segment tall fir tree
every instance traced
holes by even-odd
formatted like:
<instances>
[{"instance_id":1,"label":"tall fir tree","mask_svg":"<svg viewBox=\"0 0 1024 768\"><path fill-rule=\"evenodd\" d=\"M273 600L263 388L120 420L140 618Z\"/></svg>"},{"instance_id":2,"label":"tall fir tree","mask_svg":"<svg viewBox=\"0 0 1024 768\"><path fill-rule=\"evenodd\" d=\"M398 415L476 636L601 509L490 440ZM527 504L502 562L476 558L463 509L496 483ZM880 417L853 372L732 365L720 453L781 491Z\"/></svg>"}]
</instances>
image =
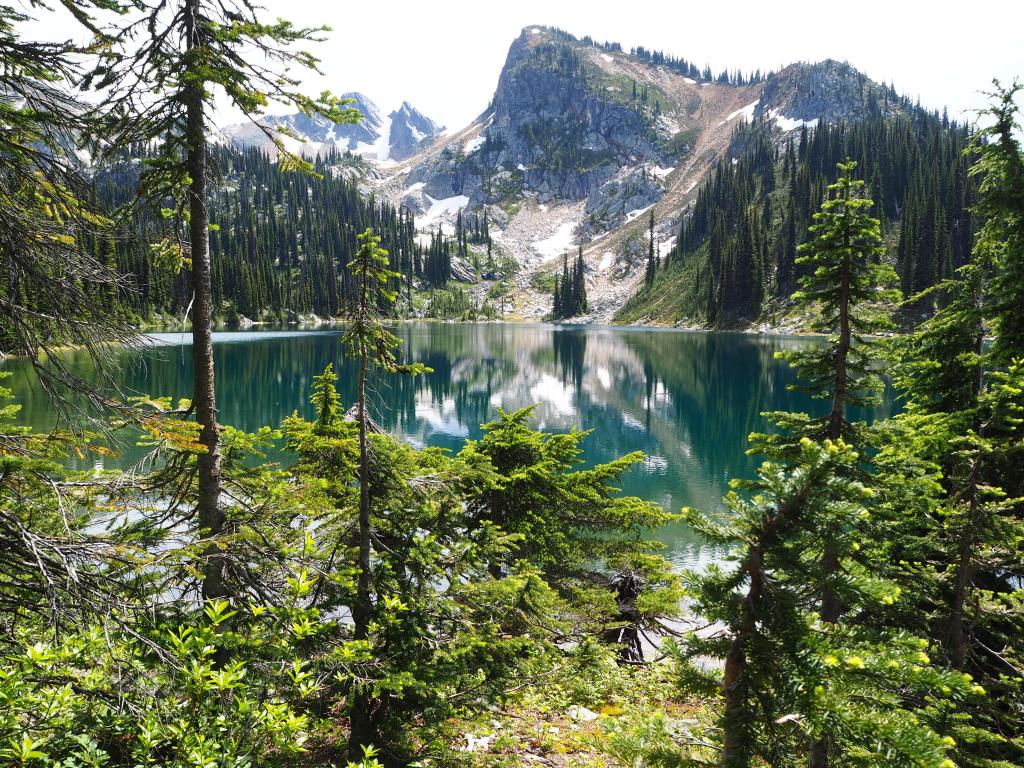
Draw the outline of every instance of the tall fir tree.
<instances>
[{"instance_id":1,"label":"tall fir tree","mask_svg":"<svg viewBox=\"0 0 1024 768\"><path fill-rule=\"evenodd\" d=\"M359 512L357 530L358 553L356 594L352 607L355 640L366 640L369 634L375 603L371 590L373 575L372 568L370 454L368 438L370 419L368 408L368 377L371 367L382 372L415 375L430 370L421 364L400 363L395 353L400 341L383 324L381 305L386 310L398 296L389 286L395 275L389 268L388 253L380 247L380 238L369 229L358 236L360 247L349 267L358 282L358 288L348 313L349 327L342 338L343 345L358 364L356 418L358 425L359 476ZM359 760L363 747L372 745L374 735L369 714L369 693L358 685L354 690L350 707L351 734L349 747L350 759Z\"/></svg>"},{"instance_id":2,"label":"tall fir tree","mask_svg":"<svg viewBox=\"0 0 1024 768\"><path fill-rule=\"evenodd\" d=\"M336 123L354 122L359 115L327 92L314 99L300 93L297 79L280 71L294 65L315 71L317 59L297 46L322 39L323 28L301 28L281 19L271 25L261 21L255 8L244 4L233 10L208 0L176 0L172 3L131 0L131 12L123 26L107 32L111 41L132 43L123 47L110 47L100 64L85 80L84 86L104 90L108 98L107 140L113 152L130 145L157 143L158 151L141 176L139 196L161 207L173 202L169 212L185 224L184 247L179 239L165 239L163 251L187 265L191 282L194 385L191 407L201 428L196 513L199 528L212 539L204 557L203 598L222 598L231 592L225 580L226 554L217 539L224 533L226 520L221 504L221 458L212 339L215 310L213 299L213 268L210 251L209 180L213 173L209 163L208 134L215 89L221 90L236 109L254 121L270 101L294 105L306 114L323 116ZM311 165L288 152L280 134L266 127L288 167L309 169Z\"/></svg>"},{"instance_id":3,"label":"tall fir tree","mask_svg":"<svg viewBox=\"0 0 1024 768\"><path fill-rule=\"evenodd\" d=\"M654 284L658 266L655 252L654 231L654 213L652 209L649 219L648 253L645 274L645 282L648 287Z\"/></svg>"}]
</instances>

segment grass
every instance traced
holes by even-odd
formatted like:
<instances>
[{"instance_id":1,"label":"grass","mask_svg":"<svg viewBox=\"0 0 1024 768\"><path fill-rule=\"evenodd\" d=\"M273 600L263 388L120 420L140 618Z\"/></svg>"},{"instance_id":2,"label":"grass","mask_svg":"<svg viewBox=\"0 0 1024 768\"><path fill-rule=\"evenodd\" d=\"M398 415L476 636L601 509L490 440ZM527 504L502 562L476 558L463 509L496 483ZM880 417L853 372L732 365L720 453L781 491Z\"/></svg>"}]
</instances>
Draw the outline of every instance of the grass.
<instances>
[{"instance_id":1,"label":"grass","mask_svg":"<svg viewBox=\"0 0 1024 768\"><path fill-rule=\"evenodd\" d=\"M637 745L651 745L651 723L710 722L715 712L709 703L679 694L672 667L664 662L642 667L619 666L607 653L594 655L584 652L570 655L540 684L526 686L503 706L475 719L457 719L451 723L454 754L447 755L435 765L481 768L512 768L529 764L581 768L606 768L635 765ZM474 751L466 751L469 735L473 737Z\"/></svg>"},{"instance_id":2,"label":"grass","mask_svg":"<svg viewBox=\"0 0 1024 768\"><path fill-rule=\"evenodd\" d=\"M550 272L537 272L530 276L530 284L533 289L539 292L547 294L553 294L556 280L557 272L554 271Z\"/></svg>"},{"instance_id":3,"label":"grass","mask_svg":"<svg viewBox=\"0 0 1024 768\"><path fill-rule=\"evenodd\" d=\"M631 324L645 322L669 325L681 322L699 323L701 319L697 315L693 294L695 285L697 265L704 262L703 248L695 254L689 254L686 263L681 265L674 260L668 267L662 267L653 286L641 288L619 311L614 318L616 323Z\"/></svg>"},{"instance_id":4,"label":"grass","mask_svg":"<svg viewBox=\"0 0 1024 768\"><path fill-rule=\"evenodd\" d=\"M682 130L675 134L664 143L665 150L678 159L691 152L695 145L699 131L695 128Z\"/></svg>"}]
</instances>

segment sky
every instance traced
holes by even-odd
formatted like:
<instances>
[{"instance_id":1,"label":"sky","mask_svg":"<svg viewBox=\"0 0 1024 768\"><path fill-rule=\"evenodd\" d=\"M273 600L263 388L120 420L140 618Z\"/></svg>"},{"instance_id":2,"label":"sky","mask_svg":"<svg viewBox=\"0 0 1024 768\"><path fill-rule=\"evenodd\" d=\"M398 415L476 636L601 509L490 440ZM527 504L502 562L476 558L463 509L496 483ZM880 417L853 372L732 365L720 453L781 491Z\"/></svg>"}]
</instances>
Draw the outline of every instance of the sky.
<instances>
[{"instance_id":1,"label":"sky","mask_svg":"<svg viewBox=\"0 0 1024 768\"><path fill-rule=\"evenodd\" d=\"M845 60L877 81L892 82L898 90L930 108L948 107L950 114L967 120L985 103L984 92L995 76L1005 83L1024 76L1024 0L988 0L980 6L947 0L818 0L708 0L704 2L635 0L612 2L569 0L417 0L261 0L269 18L283 17L300 24L332 26L328 42L310 48L320 59L324 76L303 78L311 92L327 87L334 92L361 91L388 113L406 99L430 118L456 131L487 108L509 46L524 26L543 25L559 27L575 35L620 42L625 49L639 45L720 69L771 70L795 61ZM60 34L63 25L49 21L42 28L51 36Z\"/></svg>"}]
</instances>

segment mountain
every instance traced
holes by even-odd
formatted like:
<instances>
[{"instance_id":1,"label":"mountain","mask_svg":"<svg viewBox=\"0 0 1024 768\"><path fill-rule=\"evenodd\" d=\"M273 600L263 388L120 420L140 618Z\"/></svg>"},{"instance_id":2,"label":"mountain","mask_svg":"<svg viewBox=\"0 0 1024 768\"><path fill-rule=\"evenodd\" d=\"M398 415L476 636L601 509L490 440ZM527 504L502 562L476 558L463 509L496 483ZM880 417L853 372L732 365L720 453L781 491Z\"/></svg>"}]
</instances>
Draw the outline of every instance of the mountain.
<instances>
[{"instance_id":1,"label":"mountain","mask_svg":"<svg viewBox=\"0 0 1024 768\"><path fill-rule=\"evenodd\" d=\"M920 112L913 116L880 114L851 122L820 122L813 130L803 129L780 148L763 120L742 125L733 136L729 153L734 162L719 164L711 177L699 188L696 202L686 210L673 248L645 271L645 282L614 317L617 321L738 327L756 324L800 330L808 320L788 312L803 268L796 260L798 246L807 239L807 229L836 173L836 163L853 158L858 176L866 181L888 249L887 256L899 275L904 296L913 296L952 275L967 260L973 241L971 210L975 188L966 151L970 136L965 129ZM909 313L929 312L937 296L916 303Z\"/></svg>"},{"instance_id":2,"label":"mountain","mask_svg":"<svg viewBox=\"0 0 1024 768\"><path fill-rule=\"evenodd\" d=\"M419 226L431 228L450 219L462 207L488 214L496 242L520 263L514 310L523 317L541 317L550 310L550 297L535 287L550 284L564 252L583 247L592 319L609 320L640 286L648 249L646 226L649 211L654 211L656 248L664 255L674 248L684 211L696 201L701 186L723 161L737 162L746 148L733 140L739 125L760 123L776 147L805 127L875 118L894 119L915 112L910 102L843 62L797 63L771 73L712 72L689 61L641 48L626 52L616 43L599 43L547 27L530 25L512 42L490 106L475 122L411 160L411 171L391 176L383 185L394 201L417 214Z\"/></svg>"},{"instance_id":3,"label":"mountain","mask_svg":"<svg viewBox=\"0 0 1024 768\"><path fill-rule=\"evenodd\" d=\"M343 152L348 151L384 166L407 159L428 145L445 130L406 101L397 109L385 116L374 102L363 94L352 92L342 96L353 100L351 106L358 109L363 116L359 123L338 125L319 117L310 117L300 113L266 117L261 121L262 125L271 128L285 126L295 136L282 136L282 140L294 152L309 155L319 155L335 150ZM241 149L253 147L272 149L272 141L262 127L250 123L230 126L222 130L219 137L223 142Z\"/></svg>"},{"instance_id":4,"label":"mountain","mask_svg":"<svg viewBox=\"0 0 1024 768\"><path fill-rule=\"evenodd\" d=\"M258 126L234 126L221 133L225 182L219 215L225 216L222 254L232 262L221 301L243 313L331 312L341 302L348 280L342 259L360 230L373 220L387 223L394 270L402 274L403 311L458 316L467 308L502 305L510 318L541 319L552 313L552 290L566 256L581 251L588 307L580 322L647 322L718 326L778 325L799 275L795 252L840 160L852 155L868 183L906 293L914 293L949 275L969 248L971 182L963 152L967 130L918 106L843 62L794 63L775 72L719 72L661 52L580 38L556 29L531 25L512 41L491 101L479 117L463 129L448 134L406 102L385 117L369 98L351 94L364 117L358 125L339 126L296 114L267 118L267 125L286 125L295 136L293 149L317 157L319 171L333 181L302 180L309 197L292 198L288 180L255 157L272 145ZM181 291L167 287L154 309L176 308ZM247 242L253 208L263 233L258 243ZM319 280L331 285L306 285L315 267ZM372 206L361 208L349 198L359 194ZM277 202L259 192L271 183ZM327 242L310 227L328 227ZM231 284L249 286L244 297ZM325 188L339 178L348 185Z\"/></svg>"},{"instance_id":5,"label":"mountain","mask_svg":"<svg viewBox=\"0 0 1024 768\"><path fill-rule=\"evenodd\" d=\"M909 113L910 107L907 101L898 97L894 91L873 81L847 63L829 59L815 64L800 63L790 65L766 77L754 113L755 118L766 117L785 129L797 128L802 124L815 125L819 120L830 123L883 116L889 117Z\"/></svg>"}]
</instances>

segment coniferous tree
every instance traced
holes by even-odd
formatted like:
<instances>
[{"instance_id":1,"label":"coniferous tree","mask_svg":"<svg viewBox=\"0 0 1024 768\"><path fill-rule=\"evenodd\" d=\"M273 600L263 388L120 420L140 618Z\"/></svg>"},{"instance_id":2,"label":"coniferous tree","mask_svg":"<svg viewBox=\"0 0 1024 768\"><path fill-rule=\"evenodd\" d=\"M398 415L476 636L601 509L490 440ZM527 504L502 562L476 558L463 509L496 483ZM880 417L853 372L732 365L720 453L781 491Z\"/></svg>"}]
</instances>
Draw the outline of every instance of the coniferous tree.
<instances>
[{"instance_id":1,"label":"coniferous tree","mask_svg":"<svg viewBox=\"0 0 1024 768\"><path fill-rule=\"evenodd\" d=\"M256 63L266 59L286 67L293 64L315 70L317 59L294 46L319 39L322 30L296 27L282 20L266 25L250 5L231 10L206 0L178 0L172 3L132 0L132 20L113 34L119 40L131 40L141 34L145 42L127 51L112 50L86 81L86 85L106 90L110 99L109 137L111 149L160 140L158 153L140 179L140 196L161 205L173 200L173 213L187 224L187 251L177 241L165 240L163 249L187 264L191 282L194 388L191 406L201 427L196 516L199 528L213 539L224 533L225 516L221 506L221 460L212 346L212 332L215 310L213 302L213 269L210 251L208 120L214 95L212 89L219 87L242 113L252 119L271 100L292 104L309 114L321 115L335 122L354 122L359 115L326 92L314 100L297 92L297 81ZM223 549L214 540L205 553L203 598L220 598L231 592L224 579L226 561ZM279 135L268 130L289 166L308 169L309 164L288 153Z\"/></svg>"},{"instance_id":2,"label":"coniferous tree","mask_svg":"<svg viewBox=\"0 0 1024 768\"><path fill-rule=\"evenodd\" d=\"M567 254L563 254L563 265L561 279L556 275L554 295L552 302L552 316L556 319L574 317L587 312L588 304L586 289L585 266L581 246L575 259L570 267Z\"/></svg>"},{"instance_id":3,"label":"coniferous tree","mask_svg":"<svg viewBox=\"0 0 1024 768\"><path fill-rule=\"evenodd\" d=\"M358 550L356 595L352 607L355 639L364 641L369 634L375 603L372 595L370 463L369 432L369 412L367 408L367 378L371 367L387 373L419 374L430 370L421 364L401 364L394 353L400 342L383 324L379 308L380 304L391 305L398 295L388 286L395 274L390 271L387 252L380 247L380 239L369 229L358 236L360 247L349 267L358 282L356 294L348 314L350 325L342 339L347 351L358 363L356 418L358 426L359 475L359 511L357 531ZM356 760L362 753L361 748L372 744L373 735L369 717L369 698L366 691L357 687L350 706L351 730L349 749L351 759Z\"/></svg>"},{"instance_id":4,"label":"coniferous tree","mask_svg":"<svg viewBox=\"0 0 1024 768\"><path fill-rule=\"evenodd\" d=\"M993 351L995 362L1005 365L1012 360L1024 357L1024 314L1020 311L1024 302L1024 159L1019 140L1021 125L1018 119L1017 96L1024 88L1017 82L1003 90L996 82L997 91L991 96L998 102L987 111L996 123L981 133L987 140L977 145L978 162L973 171L981 179L977 212L983 219L983 228L978 237L978 246L995 265L989 292L992 320L995 326L996 340Z\"/></svg>"},{"instance_id":5,"label":"coniferous tree","mask_svg":"<svg viewBox=\"0 0 1024 768\"><path fill-rule=\"evenodd\" d=\"M870 182L876 206L870 212L890 231L897 232L894 265L906 294L915 294L937 281L949 278L966 260L971 247L971 218L969 212L977 185L967 175L973 156L962 153L969 137L966 128L953 122L944 127L937 117L905 103L906 115L879 114L854 122L822 123L812 130L804 128L777 153L777 136L769 123L754 122L737 127L729 150L736 163L720 163L697 192L694 204L683 214L678 237L666 268L690 273L685 280L669 280L627 303L619 318L632 320L656 307L661 320L698 319L712 326L745 324L785 303L800 276L796 250L838 162L849 156L857 162L861 177ZM931 312L942 297L933 294L906 310L906 316ZM681 293L667 294L681 283L687 288ZM699 268L702 280L691 279Z\"/></svg>"},{"instance_id":6,"label":"coniferous tree","mask_svg":"<svg viewBox=\"0 0 1024 768\"><path fill-rule=\"evenodd\" d=\"M572 306L574 315L585 313L588 311L588 302L586 290L585 265L583 258L582 246L580 246L577 256L573 271L573 302Z\"/></svg>"},{"instance_id":7,"label":"coniferous tree","mask_svg":"<svg viewBox=\"0 0 1024 768\"><path fill-rule=\"evenodd\" d=\"M652 209L649 218L649 233L648 254L645 275L645 282L648 287L654 284L658 266L655 253L654 232L654 213Z\"/></svg>"},{"instance_id":8,"label":"coniferous tree","mask_svg":"<svg viewBox=\"0 0 1024 768\"><path fill-rule=\"evenodd\" d=\"M559 318L563 318L570 317L574 315L573 289L573 285L568 263L568 255L564 252L561 278L559 283L561 292L560 302L560 311Z\"/></svg>"},{"instance_id":9,"label":"coniferous tree","mask_svg":"<svg viewBox=\"0 0 1024 768\"><path fill-rule=\"evenodd\" d=\"M1024 538L1020 499L1024 490L1019 473L1024 415L1024 372L1015 356L1013 337L1024 307L1006 302L1006 289L1012 290L1014 265L1002 259L1012 238L1014 169L1022 160L1012 135L1016 107L1005 91L996 94L993 125L980 132L971 151L983 153L973 172L984 175L977 211L981 218L972 261L960 269L956 279L940 283L931 293L942 292L946 304L906 339L895 344L901 360L895 370L895 382L907 399L907 409L889 424L878 463L891 512L885 517L896 543L886 552L895 575L916 595L915 610L903 610L897 619L905 624L926 627L933 636L936 650L950 667L973 675L988 695L974 706L935 706L930 721L948 724L956 738L955 764L974 767L1024 764L1024 748L1016 738L1007 713L1022 706L1020 634L1024 624L1012 581L1021 577L1019 547ZM996 329L991 347L985 344L986 328Z\"/></svg>"},{"instance_id":10,"label":"coniferous tree","mask_svg":"<svg viewBox=\"0 0 1024 768\"><path fill-rule=\"evenodd\" d=\"M775 457L786 458L804 437L816 441L846 441L863 450L862 426L849 421L849 409L876 404L881 381L872 368L877 356L868 335L890 327L886 306L899 295L886 287L895 282L896 274L881 258L884 254L878 220L868 214L874 203L863 194L864 182L852 178L856 163L849 161L838 165L840 173L810 228L812 239L802 247L796 264L807 267L793 300L806 310L820 312L813 328L828 335L828 341L822 346L785 354L802 382L794 388L810 392L812 396L830 401L828 414L814 419L804 414L778 413L771 415L783 430L779 435L758 435L754 444ZM837 585L841 554L834 543L845 534L835 530L832 537L824 538L818 578L821 619L836 623L844 609ZM835 745L827 735L811 743L810 768L824 768Z\"/></svg>"},{"instance_id":11,"label":"coniferous tree","mask_svg":"<svg viewBox=\"0 0 1024 768\"><path fill-rule=\"evenodd\" d=\"M76 372L55 349L63 344L84 347L104 380L111 364L109 342L130 345L137 332L123 306L133 299L127 283L110 264L109 240L113 234L113 222L102 215L70 152L98 134L94 113L69 97L66 89L81 76L80 51L74 44L45 42L24 38L18 29L31 20L30 11L46 8L42 3L27 3L24 8L0 3L0 87L5 105L0 112L0 348L5 354L21 355L32 361L45 389L56 398L53 406L65 412L69 403L84 395L93 405L108 408L114 403ZM63 4L86 29L96 32L92 13L117 7L107 0L72 0Z\"/></svg>"},{"instance_id":12,"label":"coniferous tree","mask_svg":"<svg viewBox=\"0 0 1024 768\"><path fill-rule=\"evenodd\" d=\"M854 162L840 163L840 174L810 228L812 240L801 246L797 264L805 269L800 281L800 290L792 295L798 307L817 314L811 327L829 338L826 344L784 355L802 380L796 388L831 403L827 414L813 418L803 414L770 414L784 430L780 436L760 436L760 446L776 455L801 438L843 440L859 445L861 426L849 421L849 409L874 405L882 382L872 368L881 353L872 336L891 327L888 306L900 296L892 287L896 274L885 261L878 220L867 214L874 202L864 194L864 182L853 179Z\"/></svg>"},{"instance_id":13,"label":"coniferous tree","mask_svg":"<svg viewBox=\"0 0 1024 768\"><path fill-rule=\"evenodd\" d=\"M817 558L809 555L831 545L841 552L842 567L835 577L850 609L867 616L895 601L895 586L857 568L853 559L859 543L852 534L874 494L854 477L859 455L841 440L818 443L804 437L794 448L788 466L764 463L755 482L745 484L753 496L730 493L726 498L727 513L709 514L685 510L686 521L717 546L731 547L738 568L713 567L689 576L698 614L725 627L724 634L706 638L690 635L684 645L672 647L684 687L706 693L722 691L720 766L797 765L809 736L813 745L827 735L837 756L878 766L924 765L948 768L949 738L921 726L914 702L926 697L963 700L971 694L972 684L968 676L931 667L921 649L927 642L898 631L881 635L852 625L838 627L821 619L807 585L819 581ZM692 661L706 655L725 660L720 678ZM681 765L693 756L683 747Z\"/></svg>"}]
</instances>

